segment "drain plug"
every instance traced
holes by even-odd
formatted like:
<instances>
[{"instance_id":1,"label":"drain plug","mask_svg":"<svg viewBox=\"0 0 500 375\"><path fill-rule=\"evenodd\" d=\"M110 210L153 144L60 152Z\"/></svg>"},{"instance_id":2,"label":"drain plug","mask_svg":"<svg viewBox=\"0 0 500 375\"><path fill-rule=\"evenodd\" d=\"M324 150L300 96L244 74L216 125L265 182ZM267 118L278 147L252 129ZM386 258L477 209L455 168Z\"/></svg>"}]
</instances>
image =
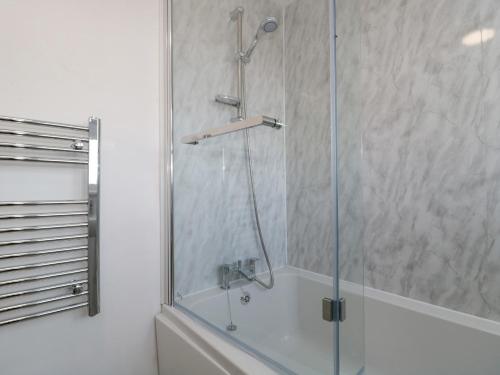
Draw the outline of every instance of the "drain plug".
<instances>
[{"instance_id":1,"label":"drain plug","mask_svg":"<svg viewBox=\"0 0 500 375\"><path fill-rule=\"evenodd\" d=\"M243 295L240 297L240 301L242 305L245 305L249 303L251 299L251 297L250 293L246 292L243 292Z\"/></svg>"}]
</instances>

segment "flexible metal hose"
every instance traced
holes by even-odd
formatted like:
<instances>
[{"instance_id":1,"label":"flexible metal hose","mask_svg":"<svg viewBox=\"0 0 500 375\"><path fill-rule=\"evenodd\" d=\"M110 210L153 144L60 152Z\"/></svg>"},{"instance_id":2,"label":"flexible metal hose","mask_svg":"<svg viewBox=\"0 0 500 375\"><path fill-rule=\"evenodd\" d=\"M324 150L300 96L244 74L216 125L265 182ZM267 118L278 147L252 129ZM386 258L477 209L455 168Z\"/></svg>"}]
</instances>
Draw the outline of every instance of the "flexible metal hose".
<instances>
[{"instance_id":1,"label":"flexible metal hose","mask_svg":"<svg viewBox=\"0 0 500 375\"><path fill-rule=\"evenodd\" d=\"M266 283L257 277L255 276L251 279L266 289L272 289L274 285L274 277L273 270L268 252L266 247L261 228L255 189L255 184L253 170L253 166L249 131L247 128L244 132L247 164L249 175L249 186L250 190L254 216L255 221L260 245L264 255L269 272L270 278L268 283ZM241 64L243 69L241 83L242 87L241 88L242 96L240 105L241 105L243 119L246 119L246 99L245 76L244 64Z\"/></svg>"}]
</instances>

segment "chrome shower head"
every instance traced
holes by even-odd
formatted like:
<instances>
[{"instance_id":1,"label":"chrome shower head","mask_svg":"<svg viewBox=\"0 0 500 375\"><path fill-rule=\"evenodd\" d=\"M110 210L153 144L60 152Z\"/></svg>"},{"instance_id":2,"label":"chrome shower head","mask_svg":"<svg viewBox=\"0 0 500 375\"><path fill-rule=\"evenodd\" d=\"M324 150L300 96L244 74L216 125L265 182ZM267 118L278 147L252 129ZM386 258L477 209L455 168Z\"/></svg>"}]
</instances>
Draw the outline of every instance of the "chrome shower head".
<instances>
[{"instance_id":1,"label":"chrome shower head","mask_svg":"<svg viewBox=\"0 0 500 375\"><path fill-rule=\"evenodd\" d=\"M277 17L266 17L262 23L260 25L260 29L258 30L261 30L267 33L272 32L274 32L278 27L278 22L276 18Z\"/></svg>"},{"instance_id":2,"label":"chrome shower head","mask_svg":"<svg viewBox=\"0 0 500 375\"><path fill-rule=\"evenodd\" d=\"M258 42L261 32L270 33L276 31L279 25L276 17L266 17L261 23L258 28L254 38L248 49L242 57L245 63L249 63L252 54Z\"/></svg>"}]
</instances>

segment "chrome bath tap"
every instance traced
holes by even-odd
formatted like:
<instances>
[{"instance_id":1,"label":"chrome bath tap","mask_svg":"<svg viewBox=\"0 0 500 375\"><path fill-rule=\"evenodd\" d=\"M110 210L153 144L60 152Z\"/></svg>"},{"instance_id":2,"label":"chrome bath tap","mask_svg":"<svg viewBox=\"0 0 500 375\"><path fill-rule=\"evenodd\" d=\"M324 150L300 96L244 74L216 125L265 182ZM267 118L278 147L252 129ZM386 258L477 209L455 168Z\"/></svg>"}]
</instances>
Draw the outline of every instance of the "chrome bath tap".
<instances>
[{"instance_id":1,"label":"chrome bath tap","mask_svg":"<svg viewBox=\"0 0 500 375\"><path fill-rule=\"evenodd\" d=\"M227 264L223 264L219 267L220 281L220 287L225 290L230 288L230 284L235 281L242 280L246 280L252 282L256 280L256 263L259 259L254 257L243 260L239 260L235 262Z\"/></svg>"}]
</instances>

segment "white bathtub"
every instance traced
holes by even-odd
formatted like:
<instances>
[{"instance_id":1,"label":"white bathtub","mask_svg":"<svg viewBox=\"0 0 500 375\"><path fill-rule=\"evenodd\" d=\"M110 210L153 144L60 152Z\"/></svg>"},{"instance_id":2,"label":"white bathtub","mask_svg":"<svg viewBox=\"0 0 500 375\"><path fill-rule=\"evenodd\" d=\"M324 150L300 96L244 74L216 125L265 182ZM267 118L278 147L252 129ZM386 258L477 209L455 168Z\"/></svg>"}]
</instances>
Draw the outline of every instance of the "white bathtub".
<instances>
[{"instance_id":1,"label":"white bathtub","mask_svg":"<svg viewBox=\"0 0 500 375\"><path fill-rule=\"evenodd\" d=\"M232 374L274 374L273 370L227 341L180 310L188 310L228 333L241 343L256 349L270 359L301 375L332 374L333 324L321 320L321 297L331 296L332 280L328 277L297 269L287 267L276 271L276 285L270 292L252 284L233 288L229 292L233 321L238 330L230 333L224 329L229 323L226 292L216 288L183 298L178 309L166 307L157 318L158 353L161 375ZM363 365L364 347L366 343L366 375L500 375L500 324L386 293L366 288L364 299L359 286L342 282L342 294L347 300L347 320L341 324L341 375L357 375ZM249 292L251 299L245 306L239 301L244 292ZM364 336L363 324L366 328Z\"/></svg>"}]
</instances>

